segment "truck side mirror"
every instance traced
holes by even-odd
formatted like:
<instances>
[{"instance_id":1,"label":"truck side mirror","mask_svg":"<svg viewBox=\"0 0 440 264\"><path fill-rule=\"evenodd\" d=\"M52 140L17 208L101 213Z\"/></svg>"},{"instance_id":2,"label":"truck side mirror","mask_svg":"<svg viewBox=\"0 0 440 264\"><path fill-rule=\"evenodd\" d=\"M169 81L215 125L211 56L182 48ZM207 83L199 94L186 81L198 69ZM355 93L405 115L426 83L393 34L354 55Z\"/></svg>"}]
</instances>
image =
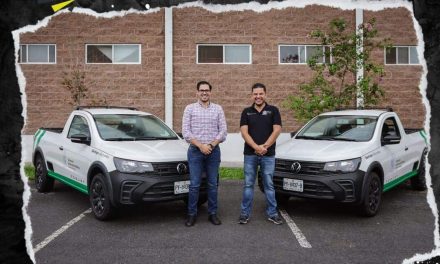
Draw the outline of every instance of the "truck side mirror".
<instances>
[{"instance_id":1,"label":"truck side mirror","mask_svg":"<svg viewBox=\"0 0 440 264\"><path fill-rule=\"evenodd\" d=\"M175 133L181 138L183 138L183 134L180 132L179 133Z\"/></svg>"},{"instance_id":2,"label":"truck side mirror","mask_svg":"<svg viewBox=\"0 0 440 264\"><path fill-rule=\"evenodd\" d=\"M401 139L401 137L397 135L387 135L383 137L381 141L382 146L387 145L395 144L399 144Z\"/></svg>"},{"instance_id":3,"label":"truck side mirror","mask_svg":"<svg viewBox=\"0 0 440 264\"><path fill-rule=\"evenodd\" d=\"M290 137L292 138L296 135L297 131L294 131L290 132Z\"/></svg>"},{"instance_id":4,"label":"truck side mirror","mask_svg":"<svg viewBox=\"0 0 440 264\"><path fill-rule=\"evenodd\" d=\"M90 145L91 141L89 137L87 135L83 134L75 134L70 137L70 138L73 143L76 143Z\"/></svg>"}]
</instances>

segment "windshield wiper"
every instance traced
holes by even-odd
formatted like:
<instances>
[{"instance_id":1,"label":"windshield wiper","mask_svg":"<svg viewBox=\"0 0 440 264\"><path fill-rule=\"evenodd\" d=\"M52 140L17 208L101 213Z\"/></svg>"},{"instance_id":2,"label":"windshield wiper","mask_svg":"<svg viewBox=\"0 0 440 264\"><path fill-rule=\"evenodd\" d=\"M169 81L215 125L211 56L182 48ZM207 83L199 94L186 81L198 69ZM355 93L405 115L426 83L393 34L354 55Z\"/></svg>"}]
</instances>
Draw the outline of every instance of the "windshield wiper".
<instances>
[{"instance_id":1,"label":"windshield wiper","mask_svg":"<svg viewBox=\"0 0 440 264\"><path fill-rule=\"evenodd\" d=\"M321 137L305 136L298 136L294 138L297 139L304 139L319 140L324 140L326 139Z\"/></svg>"},{"instance_id":2,"label":"windshield wiper","mask_svg":"<svg viewBox=\"0 0 440 264\"><path fill-rule=\"evenodd\" d=\"M330 138L330 140L334 140L347 141L352 141L356 142L357 140L349 138L344 138L340 137L342 138L336 137L332 137L334 138Z\"/></svg>"},{"instance_id":3,"label":"windshield wiper","mask_svg":"<svg viewBox=\"0 0 440 264\"><path fill-rule=\"evenodd\" d=\"M149 137L145 136L143 137L136 137L135 140L166 140L177 139L177 137Z\"/></svg>"},{"instance_id":4,"label":"windshield wiper","mask_svg":"<svg viewBox=\"0 0 440 264\"><path fill-rule=\"evenodd\" d=\"M133 138L108 138L103 140L110 141L134 141L137 139Z\"/></svg>"}]
</instances>

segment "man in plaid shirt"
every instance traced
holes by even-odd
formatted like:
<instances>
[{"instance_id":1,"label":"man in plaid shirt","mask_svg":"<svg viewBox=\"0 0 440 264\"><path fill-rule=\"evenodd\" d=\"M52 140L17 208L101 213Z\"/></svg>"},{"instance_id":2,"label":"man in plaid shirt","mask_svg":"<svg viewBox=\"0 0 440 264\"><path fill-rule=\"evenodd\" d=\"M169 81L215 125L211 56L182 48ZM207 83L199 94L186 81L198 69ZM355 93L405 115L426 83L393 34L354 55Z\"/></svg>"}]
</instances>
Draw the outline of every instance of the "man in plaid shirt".
<instances>
[{"instance_id":1,"label":"man in plaid shirt","mask_svg":"<svg viewBox=\"0 0 440 264\"><path fill-rule=\"evenodd\" d=\"M184 111L182 126L182 133L185 140L190 143L188 151L188 159L190 174L190 180L188 204L188 217L185 225L189 227L194 225L197 217L197 209L202 173L206 170L208 193L208 207L209 221L216 226L222 224L217 215L217 200L218 178L218 172L220 164L220 156L221 156L219 144L226 139L227 131L227 127L224 112L221 106L210 102L210 98L212 87L208 82L204 81L197 82L197 94L198 102L187 105Z\"/></svg>"}]
</instances>

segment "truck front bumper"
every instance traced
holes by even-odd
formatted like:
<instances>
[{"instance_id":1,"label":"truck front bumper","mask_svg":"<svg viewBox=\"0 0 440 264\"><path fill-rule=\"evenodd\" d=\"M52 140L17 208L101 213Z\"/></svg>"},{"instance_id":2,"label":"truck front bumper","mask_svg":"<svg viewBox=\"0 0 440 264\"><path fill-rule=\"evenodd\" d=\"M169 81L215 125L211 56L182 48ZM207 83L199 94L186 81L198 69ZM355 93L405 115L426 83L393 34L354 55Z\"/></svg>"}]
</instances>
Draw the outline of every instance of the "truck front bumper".
<instances>
[{"instance_id":1,"label":"truck front bumper","mask_svg":"<svg viewBox=\"0 0 440 264\"><path fill-rule=\"evenodd\" d=\"M358 170L352 173L326 174L314 175L300 174L296 174L275 171L273 179L275 191L280 194L299 197L332 200L343 202L357 202L361 200L363 183L365 175L364 171ZM301 180L303 185L302 191L298 191L286 190L284 187L284 178L289 179Z\"/></svg>"},{"instance_id":2,"label":"truck front bumper","mask_svg":"<svg viewBox=\"0 0 440 264\"><path fill-rule=\"evenodd\" d=\"M179 200L187 199L188 196L188 192L175 194L175 183L178 182L189 181L189 174L178 175L180 174L163 176L152 173L140 174L134 174L122 173L118 171L113 171L109 173L113 189L113 200L118 204L135 204L145 202L155 202ZM200 187L200 195L204 195L207 193L206 188L206 177L203 177Z\"/></svg>"}]
</instances>

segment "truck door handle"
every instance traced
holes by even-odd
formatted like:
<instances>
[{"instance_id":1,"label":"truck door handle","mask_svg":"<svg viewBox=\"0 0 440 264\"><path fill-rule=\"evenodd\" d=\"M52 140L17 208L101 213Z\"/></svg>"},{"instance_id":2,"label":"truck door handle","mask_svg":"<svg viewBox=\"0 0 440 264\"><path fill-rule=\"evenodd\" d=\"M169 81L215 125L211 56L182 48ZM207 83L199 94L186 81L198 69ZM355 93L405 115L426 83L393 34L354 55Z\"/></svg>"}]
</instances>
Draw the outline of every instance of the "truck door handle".
<instances>
[{"instance_id":1,"label":"truck door handle","mask_svg":"<svg viewBox=\"0 0 440 264\"><path fill-rule=\"evenodd\" d=\"M60 146L59 149L60 150L62 151L63 150L63 146Z\"/></svg>"},{"instance_id":2,"label":"truck door handle","mask_svg":"<svg viewBox=\"0 0 440 264\"><path fill-rule=\"evenodd\" d=\"M408 147L405 147L405 151L409 150L408 149Z\"/></svg>"}]
</instances>

